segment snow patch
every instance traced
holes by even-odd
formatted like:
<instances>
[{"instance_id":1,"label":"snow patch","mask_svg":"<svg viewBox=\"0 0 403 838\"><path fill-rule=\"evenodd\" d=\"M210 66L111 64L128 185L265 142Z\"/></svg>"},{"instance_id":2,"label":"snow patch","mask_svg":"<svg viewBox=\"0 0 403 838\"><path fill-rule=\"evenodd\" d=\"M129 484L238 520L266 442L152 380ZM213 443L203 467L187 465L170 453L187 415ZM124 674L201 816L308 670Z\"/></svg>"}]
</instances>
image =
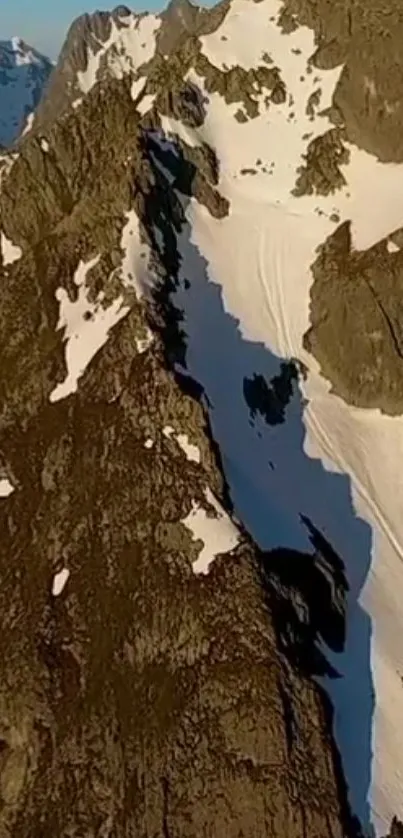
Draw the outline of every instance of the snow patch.
<instances>
[{"instance_id":1,"label":"snow patch","mask_svg":"<svg viewBox=\"0 0 403 838\"><path fill-rule=\"evenodd\" d=\"M152 107L157 96L157 94L146 94L140 101L136 106L137 110L142 116L146 114Z\"/></svg>"},{"instance_id":2,"label":"snow patch","mask_svg":"<svg viewBox=\"0 0 403 838\"><path fill-rule=\"evenodd\" d=\"M236 547L239 541L239 533L227 514L208 487L205 491L206 502L214 509L213 513L209 512L194 501L191 512L182 522L191 532L193 540L203 542L198 558L192 564L194 574L208 574L211 565L218 555L228 553Z\"/></svg>"},{"instance_id":3,"label":"snow patch","mask_svg":"<svg viewBox=\"0 0 403 838\"><path fill-rule=\"evenodd\" d=\"M10 496L15 490L14 486L11 483L8 479L9 478L0 478L0 498L4 498Z\"/></svg>"},{"instance_id":4,"label":"snow patch","mask_svg":"<svg viewBox=\"0 0 403 838\"><path fill-rule=\"evenodd\" d=\"M154 440L150 438L149 438L145 441L144 446L147 449L151 449L154 445Z\"/></svg>"},{"instance_id":5,"label":"snow patch","mask_svg":"<svg viewBox=\"0 0 403 838\"><path fill-rule=\"evenodd\" d=\"M35 115L36 114L32 111L27 115L24 127L21 133L22 137L27 135L31 130L33 126Z\"/></svg>"},{"instance_id":6,"label":"snow patch","mask_svg":"<svg viewBox=\"0 0 403 838\"><path fill-rule=\"evenodd\" d=\"M141 241L141 236L139 220L135 210L131 210L125 214L126 223L122 232L121 245L124 255L120 269L123 287L134 290L138 298L147 296L152 285L152 278L149 267L150 255L150 250L147 244Z\"/></svg>"},{"instance_id":7,"label":"snow patch","mask_svg":"<svg viewBox=\"0 0 403 838\"><path fill-rule=\"evenodd\" d=\"M100 294L95 302L90 302L85 282L88 273L98 262L100 257L98 256L87 262L80 261L79 265L75 274L74 281L78 288L78 293L76 301L71 301L65 289L61 287L56 290L56 298L59 302L59 320L56 329L64 329L65 351L65 358L67 370L67 375L64 381L56 386L50 395L50 401L55 402L61 400L77 390L79 380L90 362L99 350L107 341L110 330L129 312L129 307L123 304L122 294L105 309L102 305L102 298Z\"/></svg>"},{"instance_id":8,"label":"snow patch","mask_svg":"<svg viewBox=\"0 0 403 838\"><path fill-rule=\"evenodd\" d=\"M395 253L400 251L400 247L391 240L389 239L387 242L387 249L389 253Z\"/></svg>"},{"instance_id":9,"label":"snow patch","mask_svg":"<svg viewBox=\"0 0 403 838\"><path fill-rule=\"evenodd\" d=\"M63 568L63 569L54 575L52 586L52 596L56 597L60 596L63 591L68 580L70 576L70 572L67 568Z\"/></svg>"},{"instance_id":10,"label":"snow patch","mask_svg":"<svg viewBox=\"0 0 403 838\"><path fill-rule=\"evenodd\" d=\"M50 148L48 141L47 142L46 138L41 138L40 143L42 150L46 153L48 153Z\"/></svg>"},{"instance_id":11,"label":"snow patch","mask_svg":"<svg viewBox=\"0 0 403 838\"><path fill-rule=\"evenodd\" d=\"M198 446L191 443L190 442L187 434L179 434L175 436L179 445L186 455L188 460L200 464L201 460L200 450L199 450Z\"/></svg>"},{"instance_id":12,"label":"snow patch","mask_svg":"<svg viewBox=\"0 0 403 838\"><path fill-rule=\"evenodd\" d=\"M0 154L0 189L5 179L6 179L19 156L17 153L9 153L5 154Z\"/></svg>"},{"instance_id":13,"label":"snow patch","mask_svg":"<svg viewBox=\"0 0 403 838\"><path fill-rule=\"evenodd\" d=\"M190 442L187 434L180 433L176 433L174 428L170 425L168 425L163 428L163 435L168 439L174 438L178 443L179 446L186 455L188 460L193 462L200 463L201 459L200 451L198 447Z\"/></svg>"},{"instance_id":14,"label":"snow patch","mask_svg":"<svg viewBox=\"0 0 403 838\"><path fill-rule=\"evenodd\" d=\"M7 238L3 231L1 232L0 239L0 247L4 265L8 265L13 263L22 257L22 250L18 245L14 245L11 240Z\"/></svg>"},{"instance_id":15,"label":"snow patch","mask_svg":"<svg viewBox=\"0 0 403 838\"><path fill-rule=\"evenodd\" d=\"M134 101L137 99L143 90L146 84L146 78L142 76L142 77L138 78L133 81L131 87L131 96Z\"/></svg>"}]
</instances>

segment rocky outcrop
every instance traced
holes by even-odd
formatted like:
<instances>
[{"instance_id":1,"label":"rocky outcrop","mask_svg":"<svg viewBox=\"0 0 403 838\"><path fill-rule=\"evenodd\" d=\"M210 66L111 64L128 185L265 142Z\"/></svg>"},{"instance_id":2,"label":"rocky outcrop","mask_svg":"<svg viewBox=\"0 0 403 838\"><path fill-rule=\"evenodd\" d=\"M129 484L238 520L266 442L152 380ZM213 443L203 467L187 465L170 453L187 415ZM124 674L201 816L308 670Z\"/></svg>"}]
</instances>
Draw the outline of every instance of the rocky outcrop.
<instances>
[{"instance_id":1,"label":"rocky outcrop","mask_svg":"<svg viewBox=\"0 0 403 838\"><path fill-rule=\"evenodd\" d=\"M312 269L314 278L311 294L311 327L305 338L305 346L317 358L326 377L330 380L335 391L346 401L361 407L378 408L391 415L401 415L403 408L401 385L403 355L400 304L403 285L403 259L398 247L390 249L388 237L367 251L353 251L349 225L344 223L325 243Z\"/></svg>"}]
</instances>

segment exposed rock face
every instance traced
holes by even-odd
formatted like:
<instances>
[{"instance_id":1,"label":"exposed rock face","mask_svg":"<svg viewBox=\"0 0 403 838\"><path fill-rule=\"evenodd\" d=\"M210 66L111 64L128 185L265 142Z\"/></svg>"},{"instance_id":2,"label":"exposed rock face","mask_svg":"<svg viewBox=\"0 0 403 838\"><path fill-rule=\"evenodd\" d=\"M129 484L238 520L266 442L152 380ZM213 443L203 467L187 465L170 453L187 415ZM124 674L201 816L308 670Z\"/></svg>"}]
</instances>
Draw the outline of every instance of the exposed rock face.
<instances>
[{"instance_id":1,"label":"exposed rock face","mask_svg":"<svg viewBox=\"0 0 403 838\"><path fill-rule=\"evenodd\" d=\"M343 224L325 244L312 269L315 280L311 294L311 328L306 337L305 345L317 358L335 390L345 400L361 407L380 408L388 414L402 414L403 398L401 384L403 353L401 326L401 301L403 286L403 256L398 248L388 250L388 240L384 240L367 251L353 251L349 226Z\"/></svg>"}]
</instances>

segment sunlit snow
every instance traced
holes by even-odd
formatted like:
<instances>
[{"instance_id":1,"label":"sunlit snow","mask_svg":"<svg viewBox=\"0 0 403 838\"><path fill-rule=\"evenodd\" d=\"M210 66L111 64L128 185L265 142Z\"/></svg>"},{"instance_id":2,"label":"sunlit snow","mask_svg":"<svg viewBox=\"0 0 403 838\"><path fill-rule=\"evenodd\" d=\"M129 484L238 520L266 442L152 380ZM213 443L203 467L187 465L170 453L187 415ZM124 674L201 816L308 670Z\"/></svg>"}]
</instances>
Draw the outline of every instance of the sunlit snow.
<instances>
[{"instance_id":1,"label":"sunlit snow","mask_svg":"<svg viewBox=\"0 0 403 838\"><path fill-rule=\"evenodd\" d=\"M197 445L195 445L190 442L187 434L178 434L176 437L177 442L184 452L188 460L193 462L200 463L201 459L200 451Z\"/></svg>"},{"instance_id":2,"label":"sunlit snow","mask_svg":"<svg viewBox=\"0 0 403 838\"><path fill-rule=\"evenodd\" d=\"M150 250L147 244L142 241L139 220L135 210L131 210L125 214L126 222L122 232L121 245L124 255L121 266L119 270L121 275L123 286L128 289L134 290L138 298L146 296L153 281L149 268Z\"/></svg>"},{"instance_id":3,"label":"sunlit snow","mask_svg":"<svg viewBox=\"0 0 403 838\"><path fill-rule=\"evenodd\" d=\"M14 245L12 241L5 236L4 232L1 232L0 237L0 247L4 265L8 265L13 263L19 259L22 254L22 250L18 245Z\"/></svg>"},{"instance_id":4,"label":"sunlit snow","mask_svg":"<svg viewBox=\"0 0 403 838\"><path fill-rule=\"evenodd\" d=\"M25 123L23 129L21 133L21 136L26 136L31 130L33 126L35 116L34 111L30 112L26 118Z\"/></svg>"},{"instance_id":5,"label":"sunlit snow","mask_svg":"<svg viewBox=\"0 0 403 838\"><path fill-rule=\"evenodd\" d=\"M10 495L14 492L14 487L8 479L9 478L0 478L0 498L4 498L9 496Z\"/></svg>"},{"instance_id":6,"label":"sunlit snow","mask_svg":"<svg viewBox=\"0 0 403 838\"><path fill-rule=\"evenodd\" d=\"M133 81L131 87L131 96L133 100L136 100L141 93L145 87L146 83L146 79L143 75Z\"/></svg>"},{"instance_id":7,"label":"sunlit snow","mask_svg":"<svg viewBox=\"0 0 403 838\"><path fill-rule=\"evenodd\" d=\"M52 596L56 597L60 596L63 591L68 580L70 575L70 571L66 568L63 569L54 575L52 586Z\"/></svg>"},{"instance_id":8,"label":"sunlit snow","mask_svg":"<svg viewBox=\"0 0 403 838\"><path fill-rule=\"evenodd\" d=\"M205 491L206 502L214 509L207 511L197 503L193 502L192 510L183 522L192 534L193 540L202 542L199 556L192 566L195 574L207 574L211 565L219 554L224 554L229 552L237 546L239 539L238 531L227 514L208 487Z\"/></svg>"},{"instance_id":9,"label":"sunlit snow","mask_svg":"<svg viewBox=\"0 0 403 838\"><path fill-rule=\"evenodd\" d=\"M392 240L388 240L387 245L387 249L389 253L395 253L400 251L400 247L393 242Z\"/></svg>"},{"instance_id":10,"label":"sunlit snow","mask_svg":"<svg viewBox=\"0 0 403 838\"><path fill-rule=\"evenodd\" d=\"M191 147L196 147L199 143L195 131L173 117L169 117L163 114L160 114L161 127L165 135L165 138L174 137L176 136L186 144Z\"/></svg>"},{"instance_id":11,"label":"sunlit snow","mask_svg":"<svg viewBox=\"0 0 403 838\"><path fill-rule=\"evenodd\" d=\"M81 261L77 269L74 280L78 288L78 293L76 301L71 301L67 292L64 288L57 288L56 297L59 303L59 319L57 329L64 329L65 349L65 356L67 371L67 375L64 381L56 386L50 396L50 401L55 402L66 397L77 390L78 382L92 359L101 347L106 343L110 330L129 312L129 307L123 304L123 295L118 296L108 307L104 308L101 300L90 302L85 282L88 272L98 263L99 256L86 263Z\"/></svg>"},{"instance_id":12,"label":"sunlit snow","mask_svg":"<svg viewBox=\"0 0 403 838\"><path fill-rule=\"evenodd\" d=\"M168 425L163 428L163 435L168 439L175 438L179 446L186 455L187 459L194 462L199 463L201 462L201 457L199 448L190 442L187 434L183 433L176 433L174 427Z\"/></svg>"}]
</instances>

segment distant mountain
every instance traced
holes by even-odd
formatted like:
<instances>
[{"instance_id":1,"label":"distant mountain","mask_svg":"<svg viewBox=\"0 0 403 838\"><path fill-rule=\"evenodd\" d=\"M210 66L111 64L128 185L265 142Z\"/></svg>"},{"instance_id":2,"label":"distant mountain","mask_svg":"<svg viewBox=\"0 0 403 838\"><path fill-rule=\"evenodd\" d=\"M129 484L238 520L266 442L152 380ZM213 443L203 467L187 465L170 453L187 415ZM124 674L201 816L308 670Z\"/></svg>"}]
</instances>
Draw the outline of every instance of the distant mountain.
<instances>
[{"instance_id":1,"label":"distant mountain","mask_svg":"<svg viewBox=\"0 0 403 838\"><path fill-rule=\"evenodd\" d=\"M50 60L26 44L18 37L14 37L10 40L0 41L0 146L10 146L29 124L30 117L38 103L53 66Z\"/></svg>"}]
</instances>

